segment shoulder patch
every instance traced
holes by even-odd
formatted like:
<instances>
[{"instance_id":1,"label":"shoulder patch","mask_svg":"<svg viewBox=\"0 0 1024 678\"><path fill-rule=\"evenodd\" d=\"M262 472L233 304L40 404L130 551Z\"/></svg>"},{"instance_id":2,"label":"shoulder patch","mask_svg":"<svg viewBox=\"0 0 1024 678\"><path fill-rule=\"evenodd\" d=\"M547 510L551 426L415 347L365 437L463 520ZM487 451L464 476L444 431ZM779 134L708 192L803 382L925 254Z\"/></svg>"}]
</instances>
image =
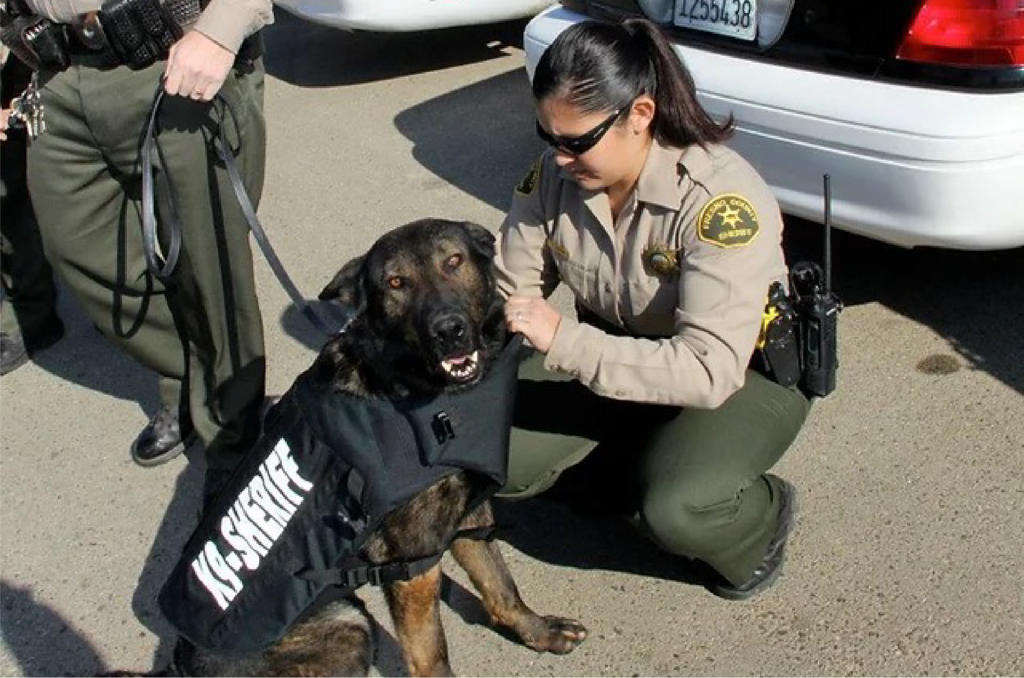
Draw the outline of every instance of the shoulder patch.
<instances>
[{"instance_id":1,"label":"shoulder patch","mask_svg":"<svg viewBox=\"0 0 1024 678\"><path fill-rule=\"evenodd\" d=\"M739 194L722 194L712 198L700 212L697 222L697 235L700 240L722 248L742 247L752 243L759 231L759 226L756 212L748 200Z\"/></svg>"},{"instance_id":2,"label":"shoulder patch","mask_svg":"<svg viewBox=\"0 0 1024 678\"><path fill-rule=\"evenodd\" d=\"M529 171L518 184L515 189L516 192L523 195L531 195L536 188L540 174L541 158L538 158L534 163Z\"/></svg>"}]
</instances>

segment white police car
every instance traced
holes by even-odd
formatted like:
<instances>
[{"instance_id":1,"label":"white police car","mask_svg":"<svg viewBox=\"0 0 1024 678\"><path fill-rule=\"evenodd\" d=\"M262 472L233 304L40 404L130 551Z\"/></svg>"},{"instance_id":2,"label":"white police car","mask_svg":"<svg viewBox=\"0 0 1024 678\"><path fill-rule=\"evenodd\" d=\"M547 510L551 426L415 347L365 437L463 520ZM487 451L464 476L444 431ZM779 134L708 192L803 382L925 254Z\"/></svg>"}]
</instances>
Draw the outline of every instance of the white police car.
<instances>
[{"instance_id":1,"label":"white police car","mask_svg":"<svg viewBox=\"0 0 1024 678\"><path fill-rule=\"evenodd\" d=\"M588 18L611 21L641 12L664 26L694 77L704 106L718 118L734 114L738 133L730 143L758 169L772 187L785 212L818 221L822 219L822 174L831 174L833 223L840 228L898 245L987 250L1024 246L1024 4L1019 0L566 0L535 17L525 29L524 44L530 75L544 49L569 25Z\"/></svg>"},{"instance_id":2,"label":"white police car","mask_svg":"<svg viewBox=\"0 0 1024 678\"><path fill-rule=\"evenodd\" d=\"M340 28L384 32L404 32L499 22L529 17L552 4L553 0L275 0L276 5L300 17L318 23Z\"/></svg>"}]
</instances>

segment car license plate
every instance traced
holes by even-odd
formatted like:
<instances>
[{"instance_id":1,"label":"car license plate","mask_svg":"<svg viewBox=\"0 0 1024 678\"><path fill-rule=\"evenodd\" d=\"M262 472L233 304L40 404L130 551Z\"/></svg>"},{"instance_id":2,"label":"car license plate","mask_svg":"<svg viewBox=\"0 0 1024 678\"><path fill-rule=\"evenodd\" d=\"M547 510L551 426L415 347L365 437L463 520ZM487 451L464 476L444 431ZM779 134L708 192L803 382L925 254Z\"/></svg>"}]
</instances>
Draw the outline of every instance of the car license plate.
<instances>
[{"instance_id":1,"label":"car license plate","mask_svg":"<svg viewBox=\"0 0 1024 678\"><path fill-rule=\"evenodd\" d=\"M755 40L757 31L757 0L675 0L674 25L681 27L696 29L745 40Z\"/></svg>"}]
</instances>

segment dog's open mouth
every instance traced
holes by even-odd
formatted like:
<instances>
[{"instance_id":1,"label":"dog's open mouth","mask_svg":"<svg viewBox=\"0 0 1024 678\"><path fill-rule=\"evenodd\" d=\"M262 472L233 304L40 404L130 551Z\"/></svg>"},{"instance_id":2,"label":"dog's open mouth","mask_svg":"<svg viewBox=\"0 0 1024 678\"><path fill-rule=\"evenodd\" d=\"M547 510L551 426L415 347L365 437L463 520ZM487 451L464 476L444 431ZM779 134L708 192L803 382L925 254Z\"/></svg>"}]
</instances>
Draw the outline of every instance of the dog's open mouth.
<instances>
[{"instance_id":1,"label":"dog's open mouth","mask_svg":"<svg viewBox=\"0 0 1024 678\"><path fill-rule=\"evenodd\" d=\"M446 375L453 380L459 382L467 382L477 377L480 371L480 360L479 351L477 350L469 354L451 357L441 360L441 365L442 369Z\"/></svg>"}]
</instances>

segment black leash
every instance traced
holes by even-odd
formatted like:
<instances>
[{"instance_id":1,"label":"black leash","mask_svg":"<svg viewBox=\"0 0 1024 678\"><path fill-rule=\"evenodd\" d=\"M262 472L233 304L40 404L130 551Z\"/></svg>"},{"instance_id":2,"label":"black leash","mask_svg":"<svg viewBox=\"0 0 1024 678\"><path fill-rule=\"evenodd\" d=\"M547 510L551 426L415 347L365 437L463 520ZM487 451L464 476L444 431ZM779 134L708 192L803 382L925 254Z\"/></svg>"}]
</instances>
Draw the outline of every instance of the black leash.
<instances>
[{"instance_id":1,"label":"black leash","mask_svg":"<svg viewBox=\"0 0 1024 678\"><path fill-rule=\"evenodd\" d=\"M156 278L166 282L171 278L178 264L182 243L182 226L173 185L170 180L168 166L157 138L159 109L166 93L161 80L157 89L147 122L141 148L142 180L142 217L143 247L148 269ZM219 146L216 151L225 164L236 198L256 242L278 280L298 309L317 330L329 336L342 332L347 322L337 317L330 323L322 318L301 293L287 272L282 262L269 241L244 186L228 140L224 125L225 111L232 117L238 130L237 119L229 103L218 93L212 103L219 111ZM168 218L165 223L168 243L166 255L162 254L158 238L155 204L153 154L154 148L164 169L160 176L168 198Z\"/></svg>"}]
</instances>

